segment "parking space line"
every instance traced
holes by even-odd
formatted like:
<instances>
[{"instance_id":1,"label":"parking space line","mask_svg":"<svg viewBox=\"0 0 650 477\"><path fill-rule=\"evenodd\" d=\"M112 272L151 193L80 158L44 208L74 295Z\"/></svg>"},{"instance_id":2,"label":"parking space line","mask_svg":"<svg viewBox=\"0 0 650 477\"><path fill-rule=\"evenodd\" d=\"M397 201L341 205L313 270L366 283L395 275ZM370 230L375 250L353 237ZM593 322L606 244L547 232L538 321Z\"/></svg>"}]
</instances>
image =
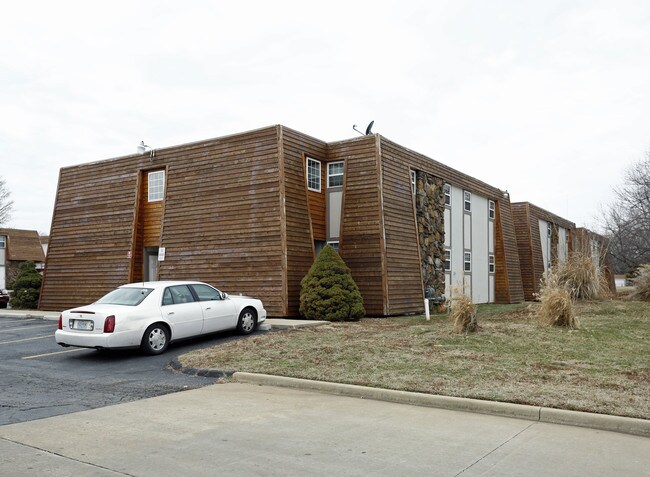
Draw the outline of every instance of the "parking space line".
<instances>
[{"instance_id":1,"label":"parking space line","mask_svg":"<svg viewBox=\"0 0 650 477\"><path fill-rule=\"evenodd\" d=\"M4 319L0 318L0 324L7 324L22 323L27 322L36 321L36 319L27 319L13 320L13 318L6 318L13 321L4 321Z\"/></svg>"},{"instance_id":2,"label":"parking space line","mask_svg":"<svg viewBox=\"0 0 650 477\"><path fill-rule=\"evenodd\" d=\"M34 329L47 327L51 328L57 326L56 322L51 324L26 327L22 327L3 330L0 330L0 333L4 333L8 332L25 330L30 329L28 330Z\"/></svg>"},{"instance_id":3,"label":"parking space line","mask_svg":"<svg viewBox=\"0 0 650 477\"><path fill-rule=\"evenodd\" d=\"M21 339L6 341L0 341L0 345L5 344L15 343L28 341L42 339L49 338L53 338L53 335L49 334L50 335L47 335L35 337Z\"/></svg>"},{"instance_id":4,"label":"parking space line","mask_svg":"<svg viewBox=\"0 0 650 477\"><path fill-rule=\"evenodd\" d=\"M25 360L26 359L31 359L55 355L72 352L88 350L87 348L74 348L67 350L61 351L48 353L30 356L22 357L21 359Z\"/></svg>"}]
</instances>

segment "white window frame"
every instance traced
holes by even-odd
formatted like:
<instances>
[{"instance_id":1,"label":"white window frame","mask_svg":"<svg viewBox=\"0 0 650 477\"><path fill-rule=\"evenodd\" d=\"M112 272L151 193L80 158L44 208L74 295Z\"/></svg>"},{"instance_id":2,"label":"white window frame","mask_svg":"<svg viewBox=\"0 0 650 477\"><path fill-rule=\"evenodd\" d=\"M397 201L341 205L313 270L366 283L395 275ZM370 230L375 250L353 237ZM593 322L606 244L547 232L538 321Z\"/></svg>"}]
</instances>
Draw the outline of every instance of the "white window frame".
<instances>
[{"instance_id":1,"label":"white window frame","mask_svg":"<svg viewBox=\"0 0 650 477\"><path fill-rule=\"evenodd\" d=\"M306 179L307 185L309 190L316 192L321 192L321 177L322 173L321 166L321 162L318 160L310 157L306 157ZM318 172L318 176L313 178L314 180L310 182L310 171L314 169L313 165L318 164L316 169ZM317 179L318 188L311 186L311 182L316 183L316 179ZM312 166L310 169L310 164Z\"/></svg>"},{"instance_id":2,"label":"white window frame","mask_svg":"<svg viewBox=\"0 0 650 477\"><path fill-rule=\"evenodd\" d=\"M328 188L342 187L343 185L344 171L344 161L337 161L335 162L327 163L327 170ZM343 169L340 173L332 174L331 171L331 166L336 165L340 165L338 164L343 165ZM329 180L334 177L341 177L341 184L339 185L332 185L330 181Z\"/></svg>"},{"instance_id":3,"label":"white window frame","mask_svg":"<svg viewBox=\"0 0 650 477\"><path fill-rule=\"evenodd\" d=\"M471 212L471 192L467 191L463 191L464 205L464 211L467 212Z\"/></svg>"},{"instance_id":4,"label":"white window frame","mask_svg":"<svg viewBox=\"0 0 650 477\"><path fill-rule=\"evenodd\" d=\"M7 236L3 235L0 235L0 249L5 249L6 247L7 240Z\"/></svg>"},{"instance_id":5,"label":"white window frame","mask_svg":"<svg viewBox=\"0 0 650 477\"><path fill-rule=\"evenodd\" d=\"M547 237L551 237L552 235L552 224L549 222L547 222Z\"/></svg>"},{"instance_id":6,"label":"white window frame","mask_svg":"<svg viewBox=\"0 0 650 477\"><path fill-rule=\"evenodd\" d=\"M488 200L488 213L489 219L494 220L495 218L495 202L492 200Z\"/></svg>"},{"instance_id":7,"label":"white window frame","mask_svg":"<svg viewBox=\"0 0 650 477\"><path fill-rule=\"evenodd\" d=\"M451 249L445 249L445 255L443 263L443 269L447 272L451 273Z\"/></svg>"},{"instance_id":8,"label":"white window frame","mask_svg":"<svg viewBox=\"0 0 650 477\"><path fill-rule=\"evenodd\" d=\"M493 254L489 254L488 257L488 269L490 274L494 274L495 272L495 255Z\"/></svg>"},{"instance_id":9,"label":"white window frame","mask_svg":"<svg viewBox=\"0 0 650 477\"><path fill-rule=\"evenodd\" d=\"M339 241L327 241L327 244L333 247L336 252L338 253L339 251Z\"/></svg>"},{"instance_id":10,"label":"white window frame","mask_svg":"<svg viewBox=\"0 0 650 477\"><path fill-rule=\"evenodd\" d=\"M417 184L417 175L415 170L410 170L411 184L412 190L412 194L415 195L416 194Z\"/></svg>"},{"instance_id":11,"label":"white window frame","mask_svg":"<svg viewBox=\"0 0 650 477\"><path fill-rule=\"evenodd\" d=\"M155 202L164 200L165 190L165 170L158 170L156 171L152 171L148 173L148 202ZM152 186L154 183L155 180L155 185ZM160 176L160 179L157 177Z\"/></svg>"},{"instance_id":12,"label":"white window frame","mask_svg":"<svg viewBox=\"0 0 650 477\"><path fill-rule=\"evenodd\" d=\"M447 183L445 183L443 187L444 187L445 203L445 205L451 207L451 185Z\"/></svg>"},{"instance_id":13,"label":"white window frame","mask_svg":"<svg viewBox=\"0 0 650 477\"><path fill-rule=\"evenodd\" d=\"M463 271L466 273L471 273L471 257L472 253L468 251L464 251L464 258Z\"/></svg>"}]
</instances>

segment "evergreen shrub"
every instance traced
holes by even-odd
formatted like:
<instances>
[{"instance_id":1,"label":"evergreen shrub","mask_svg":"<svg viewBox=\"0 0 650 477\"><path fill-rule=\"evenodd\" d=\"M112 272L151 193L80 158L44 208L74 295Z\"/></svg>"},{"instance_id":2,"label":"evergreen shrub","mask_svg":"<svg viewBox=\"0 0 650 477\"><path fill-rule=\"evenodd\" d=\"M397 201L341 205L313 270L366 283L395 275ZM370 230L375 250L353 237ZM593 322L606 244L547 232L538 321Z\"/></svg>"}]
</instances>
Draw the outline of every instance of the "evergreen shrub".
<instances>
[{"instance_id":1,"label":"evergreen shrub","mask_svg":"<svg viewBox=\"0 0 650 477\"><path fill-rule=\"evenodd\" d=\"M300 305L300 313L304 318L314 320L341 321L356 321L365 315L362 297L349 269L339 255L331 246L327 245L321 252L305 277L301 280Z\"/></svg>"},{"instance_id":2,"label":"evergreen shrub","mask_svg":"<svg viewBox=\"0 0 650 477\"><path fill-rule=\"evenodd\" d=\"M27 261L20 264L14 279L10 285L12 289L9 305L15 309L37 309L42 281L42 277L36 269L33 261Z\"/></svg>"}]
</instances>

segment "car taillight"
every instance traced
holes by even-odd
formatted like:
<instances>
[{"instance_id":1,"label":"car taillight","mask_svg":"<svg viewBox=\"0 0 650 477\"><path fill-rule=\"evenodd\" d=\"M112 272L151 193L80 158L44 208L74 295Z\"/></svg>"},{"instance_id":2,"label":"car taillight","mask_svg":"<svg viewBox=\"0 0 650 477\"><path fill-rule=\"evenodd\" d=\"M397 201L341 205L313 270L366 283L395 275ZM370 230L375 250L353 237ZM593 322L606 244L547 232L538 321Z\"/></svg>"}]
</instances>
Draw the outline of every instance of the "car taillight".
<instances>
[{"instance_id":1,"label":"car taillight","mask_svg":"<svg viewBox=\"0 0 650 477\"><path fill-rule=\"evenodd\" d=\"M115 328L115 315L111 315L105 318L104 327L103 329L104 333L113 333Z\"/></svg>"},{"instance_id":2,"label":"car taillight","mask_svg":"<svg viewBox=\"0 0 650 477\"><path fill-rule=\"evenodd\" d=\"M62 328L62 314L60 314L58 322L58 329L61 330L62 330L63 326Z\"/></svg>"}]
</instances>

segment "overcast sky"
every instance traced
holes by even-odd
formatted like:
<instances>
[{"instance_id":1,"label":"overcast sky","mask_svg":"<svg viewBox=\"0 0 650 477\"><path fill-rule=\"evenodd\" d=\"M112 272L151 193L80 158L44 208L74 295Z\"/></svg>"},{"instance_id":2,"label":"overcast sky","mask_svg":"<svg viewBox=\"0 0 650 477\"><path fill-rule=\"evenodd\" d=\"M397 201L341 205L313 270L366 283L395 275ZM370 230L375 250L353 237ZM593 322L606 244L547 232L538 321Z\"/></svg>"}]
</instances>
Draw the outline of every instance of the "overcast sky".
<instances>
[{"instance_id":1,"label":"overcast sky","mask_svg":"<svg viewBox=\"0 0 650 477\"><path fill-rule=\"evenodd\" d=\"M14 210L9 226L49 232L60 167L131 154L141 140L158 148L281 124L330 142L356 136L352 124L363 130L374 119L374 132L511 193L512 201L529 201L581 225L594 226L600 207L612 200L611 187L621 182L625 167L642 158L650 147L650 1L587 1L556 0L466 1L222 1L34 2L2 1L0 26L0 172L12 194Z\"/></svg>"}]
</instances>

